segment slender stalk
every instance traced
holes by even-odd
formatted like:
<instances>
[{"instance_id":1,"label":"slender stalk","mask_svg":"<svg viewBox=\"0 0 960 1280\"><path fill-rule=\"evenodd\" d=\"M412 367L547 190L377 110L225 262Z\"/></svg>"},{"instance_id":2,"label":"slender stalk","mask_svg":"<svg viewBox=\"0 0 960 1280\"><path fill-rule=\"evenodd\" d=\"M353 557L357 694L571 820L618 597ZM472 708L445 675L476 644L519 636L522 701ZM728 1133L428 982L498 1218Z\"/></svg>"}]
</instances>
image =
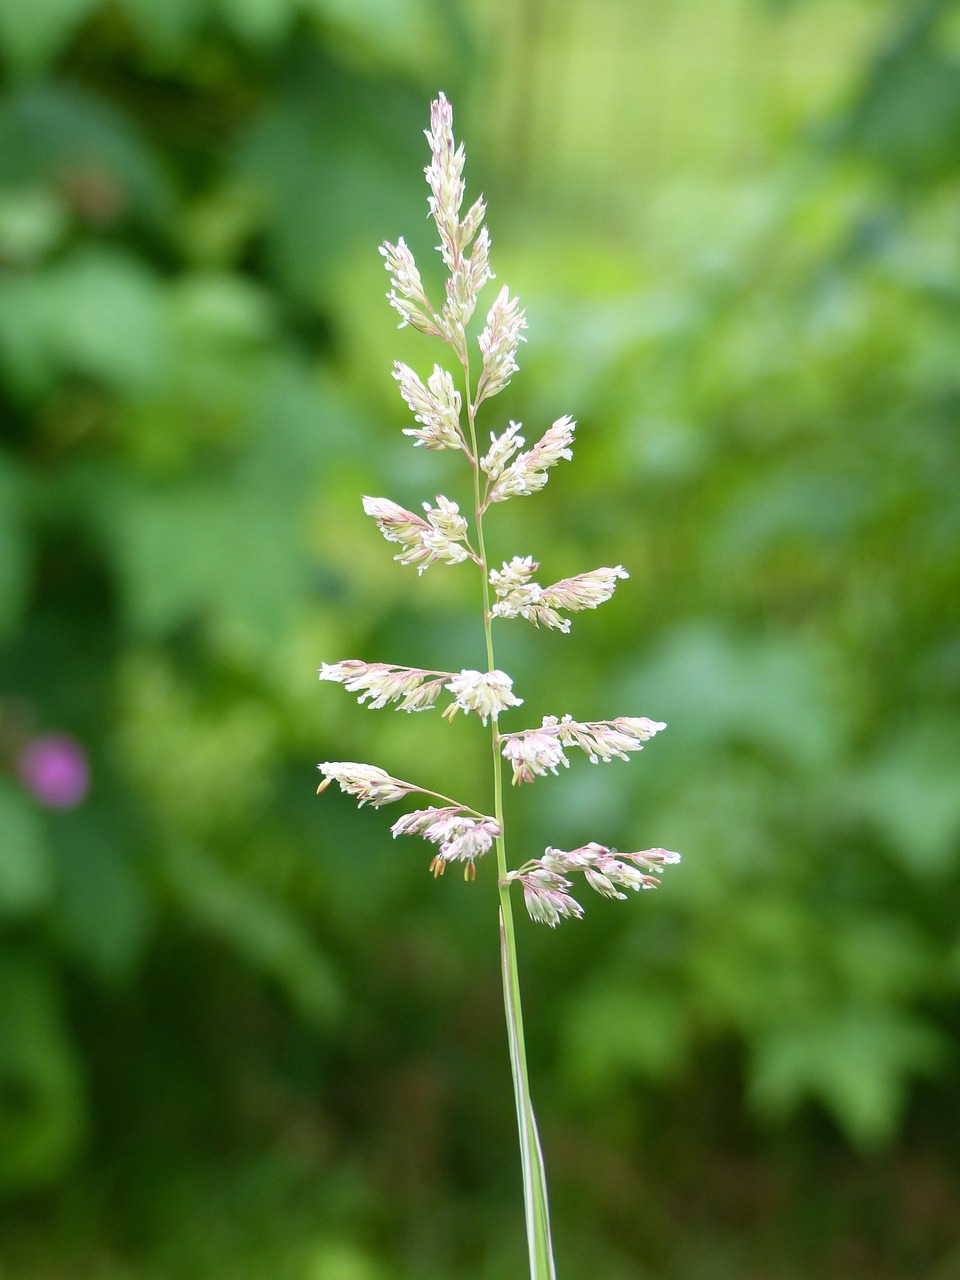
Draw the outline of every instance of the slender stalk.
<instances>
[{"instance_id":1,"label":"slender stalk","mask_svg":"<svg viewBox=\"0 0 960 1280\"><path fill-rule=\"evenodd\" d=\"M476 817L482 819L484 816L480 811L452 798L435 791L422 788L417 788L419 793L442 801L446 804L455 808L463 812L472 814Z\"/></svg>"},{"instance_id":2,"label":"slender stalk","mask_svg":"<svg viewBox=\"0 0 960 1280\"><path fill-rule=\"evenodd\" d=\"M555 1280L556 1275L553 1255L545 1167L530 1092L525 1042L513 913L507 872L503 796L503 781L500 741L496 720L491 720L494 791L494 814L500 833L496 840L501 948L501 963L505 1014L514 1088L520 1146L530 1273L531 1280ZM488 672L496 668L492 628L488 563L485 547L478 444L475 423L476 407L471 396L469 357L464 355L462 362L464 369L468 424L472 457L475 526L482 578L483 618Z\"/></svg>"}]
</instances>

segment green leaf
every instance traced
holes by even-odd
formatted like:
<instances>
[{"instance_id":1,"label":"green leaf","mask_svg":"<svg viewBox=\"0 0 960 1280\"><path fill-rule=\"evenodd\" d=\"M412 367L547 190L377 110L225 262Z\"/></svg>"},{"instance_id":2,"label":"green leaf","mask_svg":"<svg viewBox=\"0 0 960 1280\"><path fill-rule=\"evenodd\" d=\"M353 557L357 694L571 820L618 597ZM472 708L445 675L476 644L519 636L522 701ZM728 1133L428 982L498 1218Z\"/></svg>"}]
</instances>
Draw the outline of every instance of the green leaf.
<instances>
[{"instance_id":1,"label":"green leaf","mask_svg":"<svg viewBox=\"0 0 960 1280\"><path fill-rule=\"evenodd\" d=\"M250 385L244 416L251 438L247 449L230 468L212 477L176 483L145 485L118 473L108 495L102 488L90 496L117 563L126 614L132 627L143 634L163 634L192 617L264 637L273 637L290 626L307 593L311 567L303 530L303 509L316 481L323 429L329 433L345 412L335 399L293 364L257 365L255 385Z\"/></svg>"},{"instance_id":2,"label":"green leaf","mask_svg":"<svg viewBox=\"0 0 960 1280\"><path fill-rule=\"evenodd\" d=\"M371 100L367 81L331 63L306 48L293 64L275 101L258 118L235 152L231 177L242 186L269 193L263 218L266 263L286 294L315 304L318 299L337 304L338 273L344 257L358 246L373 246L394 233L400 217L417 224L423 220L424 196L419 183L409 183L410 167L423 162L417 140L422 123L422 104L413 95L386 84L376 100Z\"/></svg>"},{"instance_id":3,"label":"green leaf","mask_svg":"<svg viewBox=\"0 0 960 1280\"><path fill-rule=\"evenodd\" d=\"M142 831L114 827L115 817L111 812L105 817L89 804L82 809L59 818L51 833L57 881L57 895L54 927L61 945L83 966L101 980L112 981L131 976L148 943L155 920L155 912L144 873L137 864Z\"/></svg>"},{"instance_id":4,"label":"green leaf","mask_svg":"<svg viewBox=\"0 0 960 1280\"><path fill-rule=\"evenodd\" d=\"M0 957L0 1120L0 1191L32 1190L48 1184L60 1176L76 1154L85 1128L85 1104L79 1068L62 1016L59 993L49 969L32 959L9 953Z\"/></svg>"},{"instance_id":5,"label":"green leaf","mask_svg":"<svg viewBox=\"0 0 960 1280\"><path fill-rule=\"evenodd\" d=\"M289 31L298 6L297 0L219 0L218 6L224 20L241 38L255 45L277 44Z\"/></svg>"},{"instance_id":6,"label":"green leaf","mask_svg":"<svg viewBox=\"0 0 960 1280\"><path fill-rule=\"evenodd\" d=\"M163 292L150 271L134 257L104 249L85 249L35 275L11 278L0 283L0 358L12 383L29 397L48 391L64 374L79 372L119 391L140 391L160 383L168 366L170 340Z\"/></svg>"},{"instance_id":7,"label":"green leaf","mask_svg":"<svg viewBox=\"0 0 960 1280\"><path fill-rule=\"evenodd\" d=\"M0 830L3 834L0 844L0 920L34 913L50 899L52 888L52 878L50 856L46 845L41 817L30 798L0 775Z\"/></svg>"},{"instance_id":8,"label":"green leaf","mask_svg":"<svg viewBox=\"0 0 960 1280\"><path fill-rule=\"evenodd\" d=\"M577 994L565 1011L563 1021L568 1076L576 1087L591 1095L602 1095L626 1076L657 1080L668 1079L686 1058L693 1029L683 1004L676 993L642 985L638 975L636 987L625 987L607 978Z\"/></svg>"},{"instance_id":9,"label":"green leaf","mask_svg":"<svg viewBox=\"0 0 960 1280\"><path fill-rule=\"evenodd\" d=\"M210 21L213 5L210 0L164 0L164 4L151 0L120 0L120 5L134 27L152 53L171 60L184 57L187 44L204 24Z\"/></svg>"},{"instance_id":10,"label":"green leaf","mask_svg":"<svg viewBox=\"0 0 960 1280\"><path fill-rule=\"evenodd\" d=\"M346 1240L326 1240L314 1244L309 1248L303 1280L384 1280L385 1273L368 1252Z\"/></svg>"},{"instance_id":11,"label":"green leaf","mask_svg":"<svg viewBox=\"0 0 960 1280\"><path fill-rule=\"evenodd\" d=\"M169 852L166 862L169 886L187 914L206 930L234 948L254 966L278 982L301 1015L310 1022L327 1022L337 1015L340 1005L340 987L329 962L296 919L239 881L197 847Z\"/></svg>"},{"instance_id":12,"label":"green leaf","mask_svg":"<svg viewBox=\"0 0 960 1280\"><path fill-rule=\"evenodd\" d=\"M303 10L316 16L327 42L367 69L385 69L412 73L422 82L431 83L435 76L449 72L452 52L447 15L433 0L300 0Z\"/></svg>"},{"instance_id":13,"label":"green leaf","mask_svg":"<svg viewBox=\"0 0 960 1280\"><path fill-rule=\"evenodd\" d=\"M713 623L690 622L667 634L641 674L626 677L628 697L651 714L666 720L672 726L668 739L695 743L701 748L722 741L743 741L762 746L787 763L805 768L826 767L840 754L845 734L845 717L834 691L830 655L818 646L787 636L738 635Z\"/></svg>"},{"instance_id":14,"label":"green leaf","mask_svg":"<svg viewBox=\"0 0 960 1280\"><path fill-rule=\"evenodd\" d=\"M241 623L260 632L278 632L289 624L303 553L291 536L289 515L234 483L199 483L130 491L119 497L115 511L116 551L126 614L134 630L150 635L165 634L192 617L222 619L229 624Z\"/></svg>"},{"instance_id":15,"label":"green leaf","mask_svg":"<svg viewBox=\"0 0 960 1280\"><path fill-rule=\"evenodd\" d=\"M35 71L43 68L57 56L98 0L29 0L29 3L0 3L0 54L15 71Z\"/></svg>"},{"instance_id":16,"label":"green leaf","mask_svg":"<svg viewBox=\"0 0 960 1280\"><path fill-rule=\"evenodd\" d=\"M169 336L162 292L152 272L138 259L115 251L90 248L69 258L49 277L50 339L59 364L99 379L118 390L140 390L158 384L166 372L169 355Z\"/></svg>"},{"instance_id":17,"label":"green leaf","mask_svg":"<svg viewBox=\"0 0 960 1280\"><path fill-rule=\"evenodd\" d=\"M31 264L44 257L62 241L69 227L69 215L62 200L41 185L0 192L0 261L22 266Z\"/></svg>"},{"instance_id":18,"label":"green leaf","mask_svg":"<svg viewBox=\"0 0 960 1280\"><path fill-rule=\"evenodd\" d=\"M81 216L114 221L135 213L154 228L167 221L174 210L174 189L158 150L149 145L134 118L102 97L75 84L58 83L35 85L0 100L0 182L7 187L39 187L76 206ZM31 10L32 4L4 4L1 11ZM151 1L151 9L164 14L172 7L173 0L158 6ZM195 0L187 0L193 13L198 9Z\"/></svg>"},{"instance_id":19,"label":"green leaf","mask_svg":"<svg viewBox=\"0 0 960 1280\"><path fill-rule=\"evenodd\" d=\"M765 1114L778 1118L794 1110L804 1097L815 1098L828 1109L853 1143L864 1149L873 1149L890 1140L895 1133L909 1078L931 1074L943 1059L945 1045L939 1035L917 1021L899 1013L859 1007L841 1011L823 1020L774 1029L759 1039L751 1067L750 1100Z\"/></svg>"},{"instance_id":20,"label":"green leaf","mask_svg":"<svg viewBox=\"0 0 960 1280\"><path fill-rule=\"evenodd\" d=\"M19 502L22 484L21 473L4 452L0 451L0 637L13 633L21 622L26 604L30 581L30 548L20 522Z\"/></svg>"},{"instance_id":21,"label":"green leaf","mask_svg":"<svg viewBox=\"0 0 960 1280\"><path fill-rule=\"evenodd\" d=\"M912 874L923 878L943 875L955 867L960 856L960 789L955 763L956 747L960 739L960 723L937 720L920 724L894 736L852 782L850 790L854 812L868 820L903 867Z\"/></svg>"},{"instance_id":22,"label":"green leaf","mask_svg":"<svg viewBox=\"0 0 960 1280\"><path fill-rule=\"evenodd\" d=\"M844 132L846 142L861 150L873 161L891 169L901 180L914 184L934 181L956 170L957 145L960 140L960 70L955 57L945 56L932 37L939 10L949 11L950 5L929 4L906 7L900 26L871 69L859 100L851 111Z\"/></svg>"}]
</instances>

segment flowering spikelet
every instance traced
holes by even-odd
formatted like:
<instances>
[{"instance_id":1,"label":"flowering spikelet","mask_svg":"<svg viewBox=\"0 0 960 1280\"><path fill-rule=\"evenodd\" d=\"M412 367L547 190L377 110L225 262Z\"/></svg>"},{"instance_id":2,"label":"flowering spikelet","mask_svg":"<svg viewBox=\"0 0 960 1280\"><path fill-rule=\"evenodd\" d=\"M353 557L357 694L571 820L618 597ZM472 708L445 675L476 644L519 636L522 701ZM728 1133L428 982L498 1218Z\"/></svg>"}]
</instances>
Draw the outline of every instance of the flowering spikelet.
<instances>
[{"instance_id":1,"label":"flowering spikelet","mask_svg":"<svg viewBox=\"0 0 960 1280\"><path fill-rule=\"evenodd\" d=\"M490 239L488 228L482 226L473 245L473 250L467 263L468 287L473 299L470 309L471 316L476 304L476 298L486 283L494 278L489 263ZM473 207L479 210L481 217L485 208L481 200Z\"/></svg>"},{"instance_id":2,"label":"flowering spikelet","mask_svg":"<svg viewBox=\"0 0 960 1280\"><path fill-rule=\"evenodd\" d=\"M319 671L319 679L342 683L347 690L360 693L358 700L362 705L369 697L368 709L380 709L392 702L398 703L398 709L410 712L423 710L433 706L451 673L395 666L383 663L368 663L358 660L346 660L332 664L323 663Z\"/></svg>"},{"instance_id":3,"label":"flowering spikelet","mask_svg":"<svg viewBox=\"0 0 960 1280\"><path fill-rule=\"evenodd\" d=\"M334 780L338 783L343 793L355 796L359 799L360 808L367 802L377 808L385 804L392 803L419 789L413 785L394 778L377 766L354 762L325 762L317 766L325 778L316 791L321 794Z\"/></svg>"},{"instance_id":4,"label":"flowering spikelet","mask_svg":"<svg viewBox=\"0 0 960 1280\"><path fill-rule=\"evenodd\" d=\"M505 432L498 436L491 432L491 445L488 451L480 460L480 466L489 478L494 481L499 477L507 463L524 444L526 440L518 434L522 425L511 420Z\"/></svg>"},{"instance_id":5,"label":"flowering spikelet","mask_svg":"<svg viewBox=\"0 0 960 1280\"><path fill-rule=\"evenodd\" d=\"M391 278L392 287L386 296L401 318L399 328L410 327L429 336L439 336L440 332L432 305L425 293L419 271L412 253L401 236L395 245L385 242L379 251L385 260L385 266Z\"/></svg>"},{"instance_id":6,"label":"flowering spikelet","mask_svg":"<svg viewBox=\"0 0 960 1280\"><path fill-rule=\"evenodd\" d=\"M499 502L515 496L528 496L544 487L547 482L546 470L562 459L570 460L573 456L571 448L576 424L569 416L564 416L554 422L541 439L532 449L521 454L503 470L491 487L487 502Z\"/></svg>"},{"instance_id":7,"label":"flowering spikelet","mask_svg":"<svg viewBox=\"0 0 960 1280\"><path fill-rule=\"evenodd\" d=\"M489 580L498 598L504 599L521 592L528 585L534 586L538 597L542 589L536 584L531 584L530 579L540 566L531 556L521 557L515 556L508 562L504 562L501 570L491 570Z\"/></svg>"},{"instance_id":8,"label":"flowering spikelet","mask_svg":"<svg viewBox=\"0 0 960 1280\"><path fill-rule=\"evenodd\" d=\"M462 814L462 808L455 805L442 807L430 806L422 810L416 810L404 815L393 824L390 829L394 838L401 835L422 835L440 819Z\"/></svg>"},{"instance_id":9,"label":"flowering spikelet","mask_svg":"<svg viewBox=\"0 0 960 1280\"><path fill-rule=\"evenodd\" d=\"M440 318L444 338L452 345L461 359L466 357L466 347L464 331L475 311L478 295L483 286L493 277L489 267L490 237L485 227L479 232L471 257L458 260L445 284L446 299Z\"/></svg>"},{"instance_id":10,"label":"flowering spikelet","mask_svg":"<svg viewBox=\"0 0 960 1280\"><path fill-rule=\"evenodd\" d=\"M507 618L521 616L537 624L568 631L570 624L554 611L546 609L542 604L543 588L538 584L531 581L533 573L540 567L531 557L514 557L510 562L504 562L501 570L490 570L489 581L498 599L491 611L491 616Z\"/></svg>"},{"instance_id":11,"label":"flowering spikelet","mask_svg":"<svg viewBox=\"0 0 960 1280\"><path fill-rule=\"evenodd\" d=\"M427 518L423 519L387 499L364 496L363 501L364 511L373 518L386 539L400 544L404 550L395 559L403 564L416 565L420 574L432 563L456 564L476 555L465 544L467 536L467 522L460 514L458 505L441 495L437 495L437 509L423 503Z\"/></svg>"},{"instance_id":12,"label":"flowering spikelet","mask_svg":"<svg viewBox=\"0 0 960 1280\"><path fill-rule=\"evenodd\" d=\"M560 720L552 716L545 716L540 728L501 735L501 753L513 765L513 784L528 782L551 771L555 773L557 764L568 764L563 752L564 747L577 747L586 753L591 763L606 762L614 758L628 759L628 752L641 750L644 743L667 725L642 717L619 717L611 721L577 722L567 715Z\"/></svg>"},{"instance_id":13,"label":"flowering spikelet","mask_svg":"<svg viewBox=\"0 0 960 1280\"><path fill-rule=\"evenodd\" d=\"M393 836L418 834L432 843L439 845L439 852L430 864L435 876L442 874L447 863L457 861L466 863L465 876L472 880L474 860L487 852L502 831L496 821L489 817L468 818L456 805L441 808L431 807L405 815L390 827Z\"/></svg>"},{"instance_id":14,"label":"flowering spikelet","mask_svg":"<svg viewBox=\"0 0 960 1280\"><path fill-rule=\"evenodd\" d=\"M554 927L564 918L580 919L584 913L580 903L567 892L572 886L572 881L538 864L531 864L528 868L512 873L506 878L518 881L522 887L526 909L532 920Z\"/></svg>"},{"instance_id":15,"label":"flowering spikelet","mask_svg":"<svg viewBox=\"0 0 960 1280\"><path fill-rule=\"evenodd\" d=\"M445 265L451 269L459 257L462 246L459 241L460 224L458 215L464 198L465 186L462 178L465 156L464 146L455 147L452 129L453 119L452 106L443 93L431 104L430 128L424 131L431 151L431 163L424 171L432 193L428 200L429 209L441 237L441 250Z\"/></svg>"},{"instance_id":16,"label":"flowering spikelet","mask_svg":"<svg viewBox=\"0 0 960 1280\"><path fill-rule=\"evenodd\" d=\"M504 735L502 742L502 755L513 767L512 784L532 782L537 776L545 776L548 771L557 774L557 765L570 766L557 735L539 730L531 730L515 735Z\"/></svg>"},{"instance_id":17,"label":"flowering spikelet","mask_svg":"<svg viewBox=\"0 0 960 1280\"><path fill-rule=\"evenodd\" d=\"M522 334L526 327L525 312L520 308L518 299L509 295L508 287L504 285L487 314L485 326L478 340L483 359L475 403L476 408L484 399L494 396L504 388L518 369L516 354L520 341L525 341Z\"/></svg>"},{"instance_id":18,"label":"flowering spikelet","mask_svg":"<svg viewBox=\"0 0 960 1280\"><path fill-rule=\"evenodd\" d=\"M402 397L415 416L416 421L422 424L421 428L406 428L403 433L414 438L415 444L434 450L453 449L467 449L460 429L461 395L456 391L451 374L436 364L425 386L416 373L407 365L399 361L394 364L393 376L398 382Z\"/></svg>"},{"instance_id":19,"label":"flowering spikelet","mask_svg":"<svg viewBox=\"0 0 960 1280\"><path fill-rule=\"evenodd\" d=\"M459 216L465 190L462 175L464 163L464 147L455 147L452 129L453 113L448 101L442 93L431 106L431 124L425 135L430 146L432 159L425 172L431 191L428 204L440 237L439 251L450 274L446 282L446 300L440 315L434 317L442 337L454 348L461 360L466 358L465 328L473 314L479 292L492 276L489 266L490 235L482 224L486 208L482 197L475 202L461 223ZM472 256L466 258L465 251L476 235Z\"/></svg>"},{"instance_id":20,"label":"flowering spikelet","mask_svg":"<svg viewBox=\"0 0 960 1280\"><path fill-rule=\"evenodd\" d=\"M440 250L445 266L453 270L467 247L480 230L487 208L482 196L475 201L461 221L458 217L466 190L462 176L465 158L464 145L455 146L453 134L453 110L444 94L440 93L437 100L431 103L430 128L424 131L431 151L431 163L424 172L432 193L428 200L428 205L441 239Z\"/></svg>"},{"instance_id":21,"label":"flowering spikelet","mask_svg":"<svg viewBox=\"0 0 960 1280\"><path fill-rule=\"evenodd\" d=\"M479 715L485 725L489 717L496 721L501 710L522 704L522 699L517 698L512 691L512 679L501 670L483 672L467 669L452 678L444 687L454 694L454 701L442 714L451 721L458 710L473 711Z\"/></svg>"}]
</instances>

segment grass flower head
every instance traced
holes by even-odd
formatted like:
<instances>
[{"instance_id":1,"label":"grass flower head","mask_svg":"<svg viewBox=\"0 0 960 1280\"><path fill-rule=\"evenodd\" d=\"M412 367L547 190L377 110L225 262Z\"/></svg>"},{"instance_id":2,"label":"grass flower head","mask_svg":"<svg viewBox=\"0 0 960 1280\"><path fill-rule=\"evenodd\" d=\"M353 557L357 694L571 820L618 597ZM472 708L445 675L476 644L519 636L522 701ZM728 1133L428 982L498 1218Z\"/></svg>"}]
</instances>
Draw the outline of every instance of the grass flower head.
<instances>
[{"instance_id":1,"label":"grass flower head","mask_svg":"<svg viewBox=\"0 0 960 1280\"><path fill-rule=\"evenodd\" d=\"M403 238L380 247L391 282L388 298L404 325L447 344L453 369L436 362L426 382L407 364L395 362L392 373L415 425L403 429L416 447L462 452L472 486L472 510L441 494L418 515L386 497L364 497L361 503L386 540L401 547L394 559L423 573L432 564L477 566L483 605L478 631L486 656L486 666L452 672L349 659L320 665L320 680L341 684L370 709L429 710L444 692L453 696L442 717L472 712L488 728L493 754L492 804L479 807L396 778L375 765L346 762L321 763L321 793L333 782L362 805L379 807L419 793L441 802L403 814L391 827L392 836L418 836L437 849L429 865L436 877L451 863L462 863L466 879L475 879L477 860L494 851L505 1009L519 1131L531 1280L555 1280L543 1162L530 1095L524 1044L511 890L518 884L529 918L552 927L583 916L583 907L571 892L577 878L603 897L617 899L656 885L664 868L679 858L660 847L626 854L594 842L566 851L548 845L542 856L509 870L503 810L502 760L511 768L513 784L525 784L570 766L569 751L581 751L592 764L628 758L667 726L642 716L624 715L610 720L576 721L570 716L545 716L538 727L500 733L499 719L522 705L510 675L495 664L494 625L513 618L562 632L570 631L570 614L599 608L628 575L622 564L581 572L544 586L534 580L540 566L531 554L515 555L495 567L487 556L484 518L496 504L536 494L546 486L551 468L572 458L576 425L568 414L556 419L529 450L518 421L490 434L490 445L482 452L478 444L477 411L508 385L518 369L518 353L527 324L524 310L505 284L491 302L474 350L468 331L482 290L492 278L485 200L478 198L463 215L465 150L454 138L452 106L442 93L430 107L428 203L446 276L441 307L431 302L414 258Z\"/></svg>"}]
</instances>

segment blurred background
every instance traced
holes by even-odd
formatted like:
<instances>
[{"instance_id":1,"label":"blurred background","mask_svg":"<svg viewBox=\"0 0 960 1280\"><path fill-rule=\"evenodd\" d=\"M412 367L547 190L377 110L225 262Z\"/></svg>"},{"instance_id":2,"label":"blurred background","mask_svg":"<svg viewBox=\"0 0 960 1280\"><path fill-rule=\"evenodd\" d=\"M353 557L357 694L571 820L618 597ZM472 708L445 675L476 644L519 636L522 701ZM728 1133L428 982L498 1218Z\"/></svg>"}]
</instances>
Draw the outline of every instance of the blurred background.
<instances>
[{"instance_id":1,"label":"blurred background","mask_svg":"<svg viewBox=\"0 0 960 1280\"><path fill-rule=\"evenodd\" d=\"M482 663L475 580L466 570L403 570L359 508L361 492L405 502L465 494L454 457L411 450L390 361L403 357L425 374L445 350L394 325L378 243L405 235L436 285L422 176L429 97L446 90L467 148L468 197L487 194L495 271L529 308L521 375L489 409L484 432L522 418L529 438L565 412L579 420L577 453L539 496L496 509L491 555L539 558L545 581L622 560L632 579L564 636L504 622L497 655L527 702L508 729L567 712L582 719L647 714L671 725L634 763L574 767L509 797L514 859L587 841L684 851L658 893L618 904L591 897L585 920L553 931L519 922L532 1076L551 1180L559 1270L565 1280L953 1280L960 1275L960 436L960 6L935 0L2 0L0 26L0 1278L14 1280L493 1280L526 1274L519 1179L489 866L475 884L429 878L427 847L389 840L387 816L315 790L317 760L365 759L448 792L486 796L488 760L475 726L368 711L315 676L320 662L352 657L454 669Z\"/></svg>"}]
</instances>

